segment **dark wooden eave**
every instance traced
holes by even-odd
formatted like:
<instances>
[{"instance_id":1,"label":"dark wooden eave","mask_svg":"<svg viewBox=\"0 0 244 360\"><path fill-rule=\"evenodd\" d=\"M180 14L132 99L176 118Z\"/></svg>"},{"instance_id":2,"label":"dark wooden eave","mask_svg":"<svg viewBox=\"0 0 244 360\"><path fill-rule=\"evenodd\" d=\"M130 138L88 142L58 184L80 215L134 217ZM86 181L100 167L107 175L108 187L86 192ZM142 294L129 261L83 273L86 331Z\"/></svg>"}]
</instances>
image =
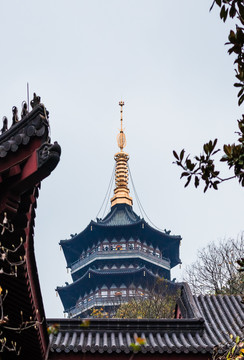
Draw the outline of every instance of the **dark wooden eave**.
<instances>
[{"instance_id":1,"label":"dark wooden eave","mask_svg":"<svg viewBox=\"0 0 244 360\"><path fill-rule=\"evenodd\" d=\"M14 225L13 233L6 229L0 237L1 245L6 247L19 246L21 239L23 243L17 252L11 255L11 262L16 262L24 258L24 264L17 266L17 276L12 276L0 274L1 285L3 292L9 290L3 304L4 315L9 317L6 327L17 328L26 322L30 324L35 321L36 325L22 331L4 330L4 334L9 342L13 341L17 343L17 348L21 348L20 354L17 359L32 359L41 360L45 359L48 349L48 340L45 315L40 288L34 252L34 233L36 201L39 193L40 182L49 175L59 162L61 151L60 147L57 143L51 144L49 136L49 124L44 106L39 104L21 120L0 136L0 223L3 223L4 213L7 213L8 220ZM4 351L3 358L16 359L16 353ZM7 274L9 271L9 265L1 258L0 266Z\"/></svg>"}]
</instances>

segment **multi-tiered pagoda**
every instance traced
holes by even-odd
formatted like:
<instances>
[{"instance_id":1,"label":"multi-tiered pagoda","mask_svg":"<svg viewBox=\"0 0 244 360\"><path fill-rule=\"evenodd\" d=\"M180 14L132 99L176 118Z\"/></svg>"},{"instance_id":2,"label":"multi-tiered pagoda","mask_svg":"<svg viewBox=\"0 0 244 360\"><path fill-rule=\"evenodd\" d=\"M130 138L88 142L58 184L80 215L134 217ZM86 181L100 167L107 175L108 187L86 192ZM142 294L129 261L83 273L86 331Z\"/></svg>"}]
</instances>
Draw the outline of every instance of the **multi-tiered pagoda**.
<instances>
[{"instance_id":1,"label":"multi-tiered pagoda","mask_svg":"<svg viewBox=\"0 0 244 360\"><path fill-rule=\"evenodd\" d=\"M102 307L111 314L120 303L128 301L131 297L146 297L152 285L159 276L170 281L170 269L180 263L179 254L180 236L173 236L165 232L159 231L149 225L144 219L139 217L133 210L133 203L128 186L128 164L129 156L124 150L126 140L123 128L123 102L120 102L121 110L121 129L117 139L120 150L114 157L116 162L114 195L111 200L111 210L104 218L93 221L80 233L67 240L60 241L67 263L67 268L71 268L72 284L56 288L64 306L64 310L70 318L85 317L90 316L92 308Z\"/></svg>"}]
</instances>

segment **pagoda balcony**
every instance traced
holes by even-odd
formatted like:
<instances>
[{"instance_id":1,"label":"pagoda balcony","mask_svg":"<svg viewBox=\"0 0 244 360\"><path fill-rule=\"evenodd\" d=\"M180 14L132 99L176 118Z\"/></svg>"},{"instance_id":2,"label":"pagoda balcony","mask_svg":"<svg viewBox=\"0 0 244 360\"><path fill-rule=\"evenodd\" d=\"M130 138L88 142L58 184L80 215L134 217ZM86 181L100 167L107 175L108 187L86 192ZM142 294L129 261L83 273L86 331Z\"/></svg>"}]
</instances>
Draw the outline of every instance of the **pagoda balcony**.
<instances>
[{"instance_id":1,"label":"pagoda balcony","mask_svg":"<svg viewBox=\"0 0 244 360\"><path fill-rule=\"evenodd\" d=\"M68 313L68 317L70 318L74 318L91 309L94 307L114 307L116 312L116 310L121 304L127 303L132 299L138 300L142 298L147 298L147 296L143 294L141 295L131 295L119 296L113 295L115 296L104 296L97 294L93 294L95 295L92 295L81 303L80 304L73 307L66 311Z\"/></svg>"},{"instance_id":2,"label":"pagoda balcony","mask_svg":"<svg viewBox=\"0 0 244 360\"><path fill-rule=\"evenodd\" d=\"M146 252L141 249L133 249L129 250L128 249L124 250L106 250L108 251L101 250L97 250L83 258L71 264L71 274L73 274L91 263L95 260L129 259L139 258L168 270L171 268L170 263L170 259L162 257L159 257L150 253Z\"/></svg>"}]
</instances>

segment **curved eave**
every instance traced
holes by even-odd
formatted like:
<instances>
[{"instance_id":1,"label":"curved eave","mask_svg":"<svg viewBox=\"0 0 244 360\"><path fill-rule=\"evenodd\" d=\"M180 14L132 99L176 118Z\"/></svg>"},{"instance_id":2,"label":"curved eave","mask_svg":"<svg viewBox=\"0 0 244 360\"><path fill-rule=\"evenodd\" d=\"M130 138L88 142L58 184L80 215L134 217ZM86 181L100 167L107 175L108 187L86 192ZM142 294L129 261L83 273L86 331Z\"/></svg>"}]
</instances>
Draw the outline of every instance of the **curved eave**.
<instances>
[{"instance_id":1,"label":"curved eave","mask_svg":"<svg viewBox=\"0 0 244 360\"><path fill-rule=\"evenodd\" d=\"M68 267L80 258L81 252L89 246L91 246L93 241L97 241L107 236L111 238L118 236L123 237L127 232L129 238L135 231L137 236L140 236L142 241L146 241L148 239L156 246L160 249L168 252L163 256L171 258L171 268L182 262L180 261L179 254L179 246L182 238L178 235L169 235L155 229L146 223L144 219L141 219L137 222L132 224L122 225L117 225L105 226L92 220L86 228L82 232L67 240L61 240L59 243L62 247Z\"/></svg>"},{"instance_id":2,"label":"curved eave","mask_svg":"<svg viewBox=\"0 0 244 360\"><path fill-rule=\"evenodd\" d=\"M65 311L75 306L77 301L79 297L84 295L84 293L89 291L94 288L101 286L105 284L114 283L120 285L123 283L132 282L136 285L136 283L140 284L144 284L147 288L150 284L150 280L158 278L144 266L138 269L108 270L107 271L90 269L79 279L69 285L55 288L59 295L63 304ZM169 282L171 284L175 283Z\"/></svg>"},{"instance_id":3,"label":"curved eave","mask_svg":"<svg viewBox=\"0 0 244 360\"><path fill-rule=\"evenodd\" d=\"M88 240L92 240L93 236L91 229L91 226L93 226L93 221L91 221L87 227L81 232L77 234L70 239L62 240L60 240L59 245L62 247L66 261L68 267L81 256L82 244L83 242Z\"/></svg>"},{"instance_id":4,"label":"curved eave","mask_svg":"<svg viewBox=\"0 0 244 360\"><path fill-rule=\"evenodd\" d=\"M45 117L44 106L43 104L40 104L36 106L35 105L34 109L29 112L24 118L19 120L17 123L12 126L6 131L2 134L0 136L0 144L1 144L5 141L7 141L17 134L24 128L33 120L40 114Z\"/></svg>"}]
</instances>

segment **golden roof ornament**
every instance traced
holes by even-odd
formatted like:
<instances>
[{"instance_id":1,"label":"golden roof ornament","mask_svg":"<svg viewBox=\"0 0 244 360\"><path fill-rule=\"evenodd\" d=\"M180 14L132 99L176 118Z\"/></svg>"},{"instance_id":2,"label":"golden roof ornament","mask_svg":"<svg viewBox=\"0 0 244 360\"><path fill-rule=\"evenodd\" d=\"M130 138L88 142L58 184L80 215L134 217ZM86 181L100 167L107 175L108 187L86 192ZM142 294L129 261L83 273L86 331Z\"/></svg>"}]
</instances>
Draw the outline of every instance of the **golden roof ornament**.
<instances>
[{"instance_id":1,"label":"golden roof ornament","mask_svg":"<svg viewBox=\"0 0 244 360\"><path fill-rule=\"evenodd\" d=\"M121 123L121 127L120 132L117 136L117 142L121 152L115 154L114 158L116 162L115 177L115 184L114 195L111 199L111 207L118 204L126 204L132 207L133 201L129 194L128 181L128 167L127 163L129 159L129 155L123 151L123 150L126 145L126 138L123 129L123 110L124 102L120 100L119 104L121 108L120 112L122 117L120 119Z\"/></svg>"},{"instance_id":2,"label":"golden roof ornament","mask_svg":"<svg viewBox=\"0 0 244 360\"><path fill-rule=\"evenodd\" d=\"M122 152L123 150L123 149L126 145L126 139L125 135L123 131L123 110L124 102L122 101L120 101L119 104L121 107L120 114L121 112L121 120L120 118L121 124L121 128L120 132L117 136L117 142L119 147Z\"/></svg>"}]
</instances>

